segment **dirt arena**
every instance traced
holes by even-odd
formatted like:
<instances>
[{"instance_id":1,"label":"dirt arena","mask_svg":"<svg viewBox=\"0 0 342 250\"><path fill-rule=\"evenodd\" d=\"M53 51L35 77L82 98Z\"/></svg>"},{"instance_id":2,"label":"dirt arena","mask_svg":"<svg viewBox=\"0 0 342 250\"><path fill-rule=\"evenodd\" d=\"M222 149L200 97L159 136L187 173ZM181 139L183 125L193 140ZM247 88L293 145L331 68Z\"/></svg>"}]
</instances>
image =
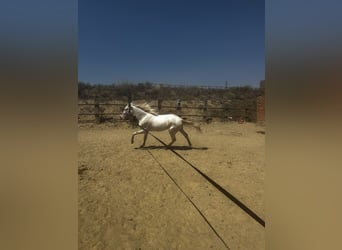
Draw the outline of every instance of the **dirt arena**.
<instances>
[{"instance_id":1,"label":"dirt arena","mask_svg":"<svg viewBox=\"0 0 342 250\"><path fill-rule=\"evenodd\" d=\"M180 190L163 171L159 163L164 167L200 210L231 249L265 249L265 241L264 228L233 202L227 198L187 164L149 135L145 149L138 148L142 142L144 135L137 135L134 144L130 143L131 133L138 130L123 124L117 127L110 125L80 126L79 134L79 249L226 249L222 242ZM193 149L186 148L187 142L179 132L173 149L241 201L265 221L264 196L264 167L265 128L252 123L239 124L235 122L228 123L214 123L202 125L202 134L190 127L185 127L193 144ZM167 143L171 140L168 131L152 133Z\"/></svg>"}]
</instances>

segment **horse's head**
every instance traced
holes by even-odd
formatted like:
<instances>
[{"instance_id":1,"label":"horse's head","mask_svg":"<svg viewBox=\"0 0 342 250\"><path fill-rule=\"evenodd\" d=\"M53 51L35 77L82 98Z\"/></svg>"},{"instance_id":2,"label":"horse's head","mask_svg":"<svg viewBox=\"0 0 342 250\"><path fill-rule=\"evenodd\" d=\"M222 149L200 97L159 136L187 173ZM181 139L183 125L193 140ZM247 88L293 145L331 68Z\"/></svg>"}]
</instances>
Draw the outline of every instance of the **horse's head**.
<instances>
[{"instance_id":1,"label":"horse's head","mask_svg":"<svg viewBox=\"0 0 342 250\"><path fill-rule=\"evenodd\" d=\"M130 115L131 117L133 110L132 105L130 102L128 105L127 104L123 110L122 114L120 116L121 119L127 120L129 117Z\"/></svg>"}]
</instances>

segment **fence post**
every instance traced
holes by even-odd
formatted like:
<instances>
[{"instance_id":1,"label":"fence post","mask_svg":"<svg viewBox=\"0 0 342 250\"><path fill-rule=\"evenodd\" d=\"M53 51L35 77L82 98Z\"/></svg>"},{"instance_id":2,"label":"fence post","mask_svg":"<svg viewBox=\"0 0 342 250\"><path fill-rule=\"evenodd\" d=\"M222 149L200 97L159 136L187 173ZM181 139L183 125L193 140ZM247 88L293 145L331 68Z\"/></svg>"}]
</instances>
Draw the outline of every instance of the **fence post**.
<instances>
[{"instance_id":1,"label":"fence post","mask_svg":"<svg viewBox=\"0 0 342 250\"><path fill-rule=\"evenodd\" d=\"M223 120L228 121L229 121L229 108L225 108L224 111L225 112L224 117L225 119Z\"/></svg>"},{"instance_id":2,"label":"fence post","mask_svg":"<svg viewBox=\"0 0 342 250\"><path fill-rule=\"evenodd\" d=\"M176 105L177 115L181 115L181 100L179 99L177 99Z\"/></svg>"},{"instance_id":3,"label":"fence post","mask_svg":"<svg viewBox=\"0 0 342 250\"><path fill-rule=\"evenodd\" d=\"M206 120L207 118L207 101L209 100L205 99L204 102L204 106L203 110L204 112L203 119Z\"/></svg>"},{"instance_id":4,"label":"fence post","mask_svg":"<svg viewBox=\"0 0 342 250\"><path fill-rule=\"evenodd\" d=\"M132 94L129 90L129 92L127 96L128 100L128 104L132 102Z\"/></svg>"},{"instance_id":5,"label":"fence post","mask_svg":"<svg viewBox=\"0 0 342 250\"><path fill-rule=\"evenodd\" d=\"M98 100L95 96L94 106L95 116L95 121L98 125L100 122L100 106L98 102Z\"/></svg>"},{"instance_id":6,"label":"fence post","mask_svg":"<svg viewBox=\"0 0 342 250\"><path fill-rule=\"evenodd\" d=\"M158 99L158 111L161 111L162 107L162 100L160 99Z\"/></svg>"}]
</instances>

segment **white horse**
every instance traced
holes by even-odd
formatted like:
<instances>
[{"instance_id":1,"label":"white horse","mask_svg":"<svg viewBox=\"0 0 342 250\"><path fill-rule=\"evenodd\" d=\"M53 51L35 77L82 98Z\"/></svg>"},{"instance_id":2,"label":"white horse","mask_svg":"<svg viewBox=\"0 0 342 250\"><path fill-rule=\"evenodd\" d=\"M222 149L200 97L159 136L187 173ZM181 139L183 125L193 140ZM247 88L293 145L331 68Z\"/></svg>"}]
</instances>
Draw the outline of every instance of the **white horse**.
<instances>
[{"instance_id":1,"label":"white horse","mask_svg":"<svg viewBox=\"0 0 342 250\"><path fill-rule=\"evenodd\" d=\"M152 110L147 104L141 105L140 106L130 103L124 108L123 113L119 116L123 119L127 119L129 115L135 116L139 121L139 125L142 129L138 131L133 133L131 138L131 142L133 145L135 135L140 134L144 134L144 141L140 147L144 147L147 137L149 131L160 131L169 130L171 138L171 142L167 145L170 146L176 141L175 133L180 132L185 137L190 147L192 146L191 142L188 135L184 130L183 123L189 124L200 130L199 126L194 125L192 122L184 120L176 115L172 114L159 115Z\"/></svg>"}]
</instances>

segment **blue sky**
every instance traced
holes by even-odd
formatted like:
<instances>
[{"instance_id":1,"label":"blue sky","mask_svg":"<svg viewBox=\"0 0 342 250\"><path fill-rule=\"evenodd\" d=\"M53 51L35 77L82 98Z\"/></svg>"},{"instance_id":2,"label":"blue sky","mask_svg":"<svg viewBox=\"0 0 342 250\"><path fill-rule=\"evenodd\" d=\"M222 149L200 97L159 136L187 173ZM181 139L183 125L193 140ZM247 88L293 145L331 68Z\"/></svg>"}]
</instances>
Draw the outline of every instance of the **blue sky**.
<instances>
[{"instance_id":1,"label":"blue sky","mask_svg":"<svg viewBox=\"0 0 342 250\"><path fill-rule=\"evenodd\" d=\"M264 79L265 60L264 1L250 0L223 1L219 0L206 1L198 0L105 0L99 1L79 0L78 10L79 20L78 50L79 58L78 68L80 81L106 84L123 81L140 82L150 81L158 83L204 85L224 85L225 81L230 85L243 85L258 86L260 80Z\"/></svg>"}]
</instances>

